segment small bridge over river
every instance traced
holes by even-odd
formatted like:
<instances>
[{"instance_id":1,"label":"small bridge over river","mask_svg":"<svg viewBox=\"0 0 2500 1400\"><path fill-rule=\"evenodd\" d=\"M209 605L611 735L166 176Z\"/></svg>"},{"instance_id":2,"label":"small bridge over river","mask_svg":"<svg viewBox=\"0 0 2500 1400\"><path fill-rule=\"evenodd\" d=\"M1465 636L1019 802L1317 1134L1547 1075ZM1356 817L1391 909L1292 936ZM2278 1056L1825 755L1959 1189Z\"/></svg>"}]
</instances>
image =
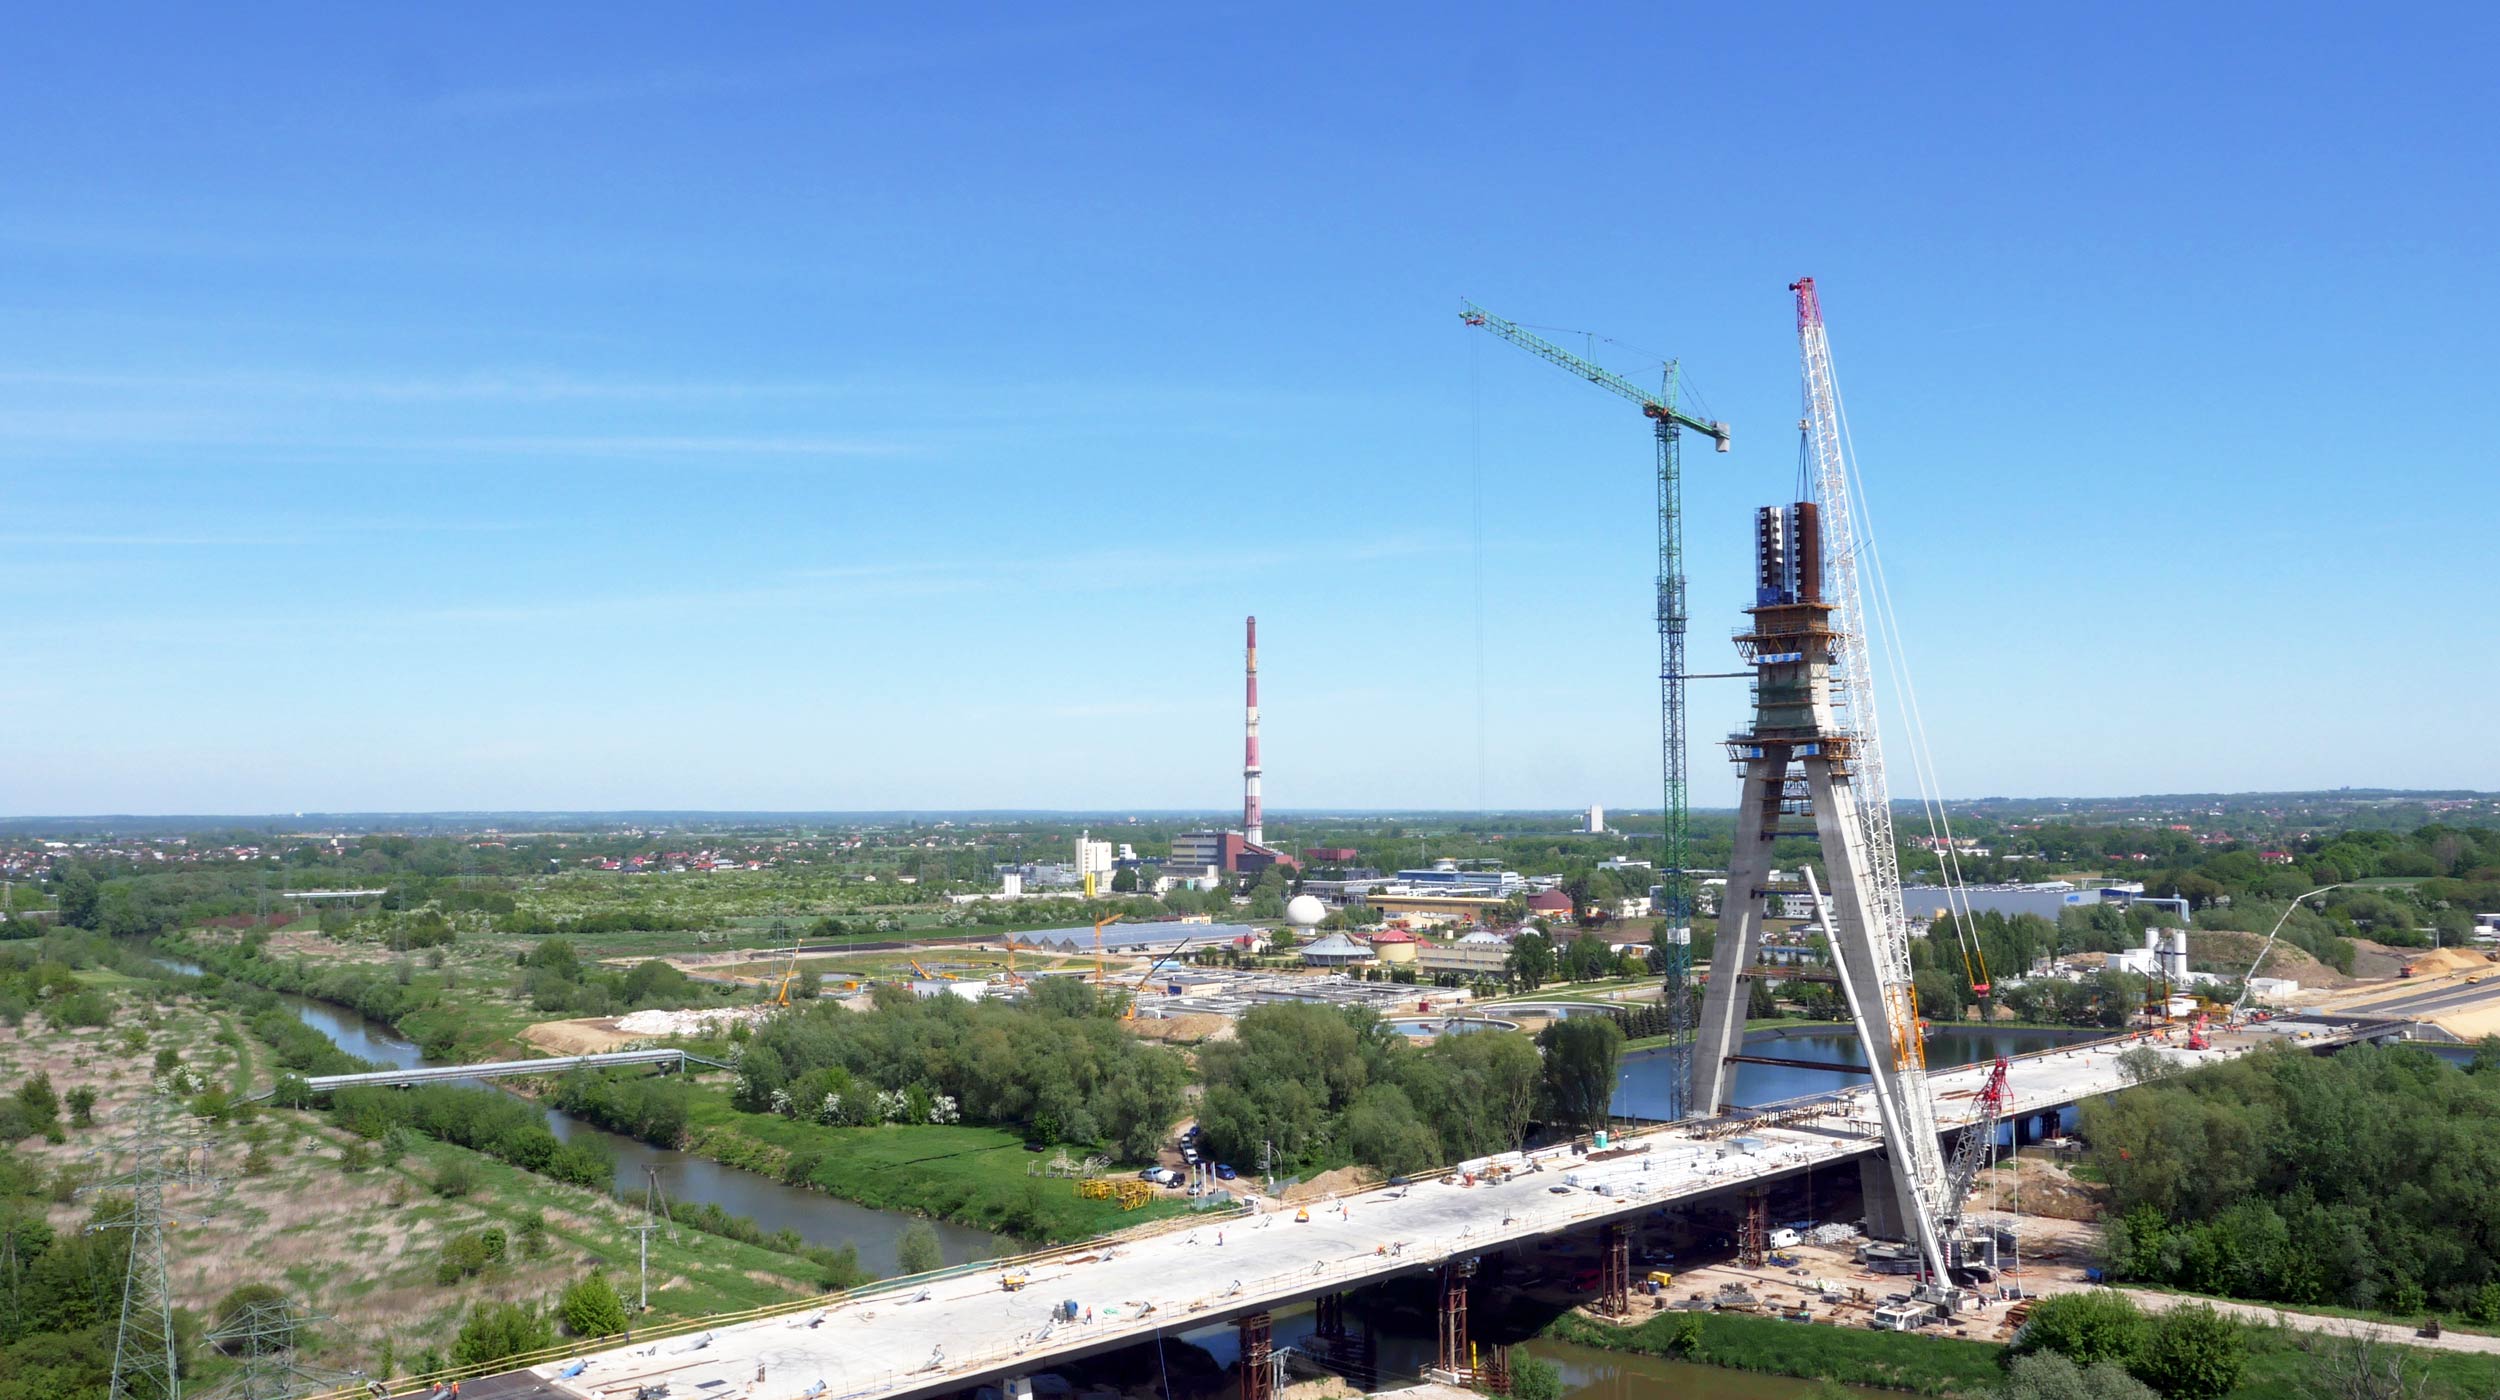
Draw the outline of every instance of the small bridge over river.
<instances>
[{"instance_id":1,"label":"small bridge over river","mask_svg":"<svg viewBox=\"0 0 2500 1400\"><path fill-rule=\"evenodd\" d=\"M311 1091L319 1095L354 1086L408 1087L420 1084L560 1074L576 1069L652 1065L664 1071L684 1071L690 1064L722 1069L730 1067L674 1048L665 1048L481 1063L400 1068L332 1075L306 1077ZM266 1098L275 1092L271 1089L253 1097Z\"/></svg>"}]
</instances>

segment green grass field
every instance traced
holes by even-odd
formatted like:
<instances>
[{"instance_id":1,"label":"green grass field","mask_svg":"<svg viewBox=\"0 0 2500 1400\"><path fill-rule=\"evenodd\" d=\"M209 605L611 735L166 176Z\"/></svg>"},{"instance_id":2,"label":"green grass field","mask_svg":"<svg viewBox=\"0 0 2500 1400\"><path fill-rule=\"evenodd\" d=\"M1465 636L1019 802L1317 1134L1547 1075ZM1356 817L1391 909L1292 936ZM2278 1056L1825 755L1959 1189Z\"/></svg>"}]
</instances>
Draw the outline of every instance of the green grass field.
<instances>
[{"instance_id":1,"label":"green grass field","mask_svg":"<svg viewBox=\"0 0 2500 1400\"><path fill-rule=\"evenodd\" d=\"M838 1128L737 1111L720 1092L698 1092L687 1150L784 1180L798 1177L836 1196L878 1209L899 1209L952 1220L1039 1242L1074 1242L1188 1209L1180 1198L1165 1199L1135 1211L1122 1211L1113 1201L1080 1199L1073 1180L1032 1175L1033 1168L1056 1154L1027 1152L1016 1134L986 1127L920 1125ZM1071 1146L1072 1159L1085 1155Z\"/></svg>"}]
</instances>

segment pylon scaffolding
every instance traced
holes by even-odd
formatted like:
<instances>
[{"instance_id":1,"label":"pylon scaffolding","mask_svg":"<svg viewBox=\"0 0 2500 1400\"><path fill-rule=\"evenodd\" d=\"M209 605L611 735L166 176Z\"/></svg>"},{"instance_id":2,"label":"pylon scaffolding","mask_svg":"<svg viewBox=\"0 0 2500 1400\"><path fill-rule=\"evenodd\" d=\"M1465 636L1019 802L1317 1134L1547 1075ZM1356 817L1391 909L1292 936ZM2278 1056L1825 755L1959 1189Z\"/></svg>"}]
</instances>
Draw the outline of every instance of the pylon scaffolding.
<instances>
[{"instance_id":1,"label":"pylon scaffolding","mask_svg":"<svg viewBox=\"0 0 2500 1400\"><path fill-rule=\"evenodd\" d=\"M173 1187L213 1185L217 1182L207 1169L208 1137L203 1133L176 1125L171 1105L152 1094L141 1100L128 1127L90 1154L90 1159L123 1167L119 1172L95 1180L80 1194L129 1197L128 1212L104 1215L91 1229L127 1229L130 1243L109 1393L113 1400L181 1400L181 1380L167 1264L166 1225L176 1223L167 1211L166 1192Z\"/></svg>"}]
</instances>

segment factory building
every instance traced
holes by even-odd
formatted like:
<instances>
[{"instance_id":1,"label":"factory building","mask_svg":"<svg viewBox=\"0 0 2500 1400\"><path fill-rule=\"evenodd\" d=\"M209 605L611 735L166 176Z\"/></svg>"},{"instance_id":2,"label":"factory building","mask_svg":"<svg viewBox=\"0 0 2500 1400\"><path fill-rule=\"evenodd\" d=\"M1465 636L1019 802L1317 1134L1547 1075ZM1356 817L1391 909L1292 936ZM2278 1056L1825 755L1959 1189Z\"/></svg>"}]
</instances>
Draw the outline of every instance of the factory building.
<instances>
[{"instance_id":1,"label":"factory building","mask_svg":"<svg viewBox=\"0 0 2500 1400\"><path fill-rule=\"evenodd\" d=\"M1292 856L1255 842L1239 832L1206 830L1177 834L1172 841L1172 852L1165 869L1193 871L1212 869L1228 874L1255 877L1280 864L1288 869L1300 868Z\"/></svg>"},{"instance_id":2,"label":"factory building","mask_svg":"<svg viewBox=\"0 0 2500 1400\"><path fill-rule=\"evenodd\" d=\"M1088 833L1081 833L1075 842L1075 866L1080 882L1091 878L1098 889L1107 889L1114 870L1114 854L1112 842L1091 840Z\"/></svg>"},{"instance_id":3,"label":"factory building","mask_svg":"<svg viewBox=\"0 0 2500 1400\"><path fill-rule=\"evenodd\" d=\"M1332 933L1300 950L1300 955L1306 966L1331 968L1370 965L1377 959L1373 947L1341 933Z\"/></svg>"}]
</instances>

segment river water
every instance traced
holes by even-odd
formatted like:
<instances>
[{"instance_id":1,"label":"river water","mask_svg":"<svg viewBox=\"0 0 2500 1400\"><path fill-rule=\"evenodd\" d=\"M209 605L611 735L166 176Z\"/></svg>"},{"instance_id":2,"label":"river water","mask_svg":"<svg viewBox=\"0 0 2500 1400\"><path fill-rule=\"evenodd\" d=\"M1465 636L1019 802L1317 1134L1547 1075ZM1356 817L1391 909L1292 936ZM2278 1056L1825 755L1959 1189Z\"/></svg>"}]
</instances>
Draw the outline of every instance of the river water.
<instances>
[{"instance_id":1,"label":"river water","mask_svg":"<svg viewBox=\"0 0 2500 1400\"><path fill-rule=\"evenodd\" d=\"M1898 1394L1865 1387L1731 1370L1630 1353L1620 1353L1542 1338L1522 1344L1521 1351L1556 1365L1568 1400L1654 1400L1663 1395L1698 1395L1714 1400L1798 1400L1837 1392L1870 1397Z\"/></svg>"},{"instance_id":2,"label":"river water","mask_svg":"<svg viewBox=\"0 0 2500 1400\"><path fill-rule=\"evenodd\" d=\"M616 1160L616 1189L634 1201L646 1195L647 1169L657 1168L660 1188L671 1201L715 1205L730 1214L752 1219L766 1234L789 1228L811 1244L855 1247L861 1266L880 1275L900 1274L899 1241L904 1231L922 1217L878 1210L672 1149L657 1148L548 1107L544 1111L550 1130L561 1140L589 1139L605 1147ZM281 992L278 997L301 1021L324 1034L345 1052L394 1069L429 1064L420 1047L385 1025L349 1008ZM937 1235L946 1263L959 1263L1013 1252L1012 1242L981 1230L940 1220L926 1220ZM160 956L155 961L175 971L197 976L198 965Z\"/></svg>"},{"instance_id":3,"label":"river water","mask_svg":"<svg viewBox=\"0 0 2500 1400\"><path fill-rule=\"evenodd\" d=\"M1959 1067L2003 1056L2026 1054L2105 1036L2110 1032L2089 1030L2022 1030L1949 1027L1931 1030L1926 1041L1927 1062L1932 1069ZM1617 1091L1609 1112L1621 1117L1660 1120L1674 1117L1674 1060L1662 1046L1626 1053L1620 1066ZM1792 1029L1768 1028L1749 1032L1743 1039L1746 1054L1864 1066L1868 1061L1853 1031L1834 1027ZM1868 1075L1759 1064L1739 1064L1732 1095L1738 1104L1761 1105L1864 1083Z\"/></svg>"}]
</instances>

